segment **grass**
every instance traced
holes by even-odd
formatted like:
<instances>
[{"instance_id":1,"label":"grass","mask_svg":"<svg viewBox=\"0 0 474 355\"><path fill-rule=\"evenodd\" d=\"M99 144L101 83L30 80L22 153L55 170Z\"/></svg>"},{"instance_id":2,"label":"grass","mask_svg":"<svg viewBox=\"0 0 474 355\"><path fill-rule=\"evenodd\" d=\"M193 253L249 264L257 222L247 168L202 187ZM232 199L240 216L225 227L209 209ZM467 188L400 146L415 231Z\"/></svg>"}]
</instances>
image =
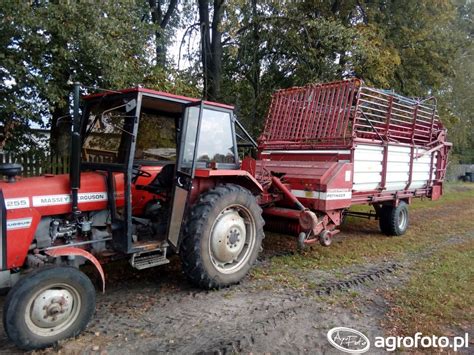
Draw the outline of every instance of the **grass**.
<instances>
[{"instance_id":1,"label":"grass","mask_svg":"<svg viewBox=\"0 0 474 355\"><path fill-rule=\"evenodd\" d=\"M310 288L303 272L314 269L336 273L343 267L375 261L384 260L390 261L412 252L419 252L435 243L439 243L453 236L465 233L474 229L473 207L474 199L474 186L467 184L454 184L446 186L445 193L439 201L415 200L410 207L411 224L406 234L400 237L388 237L381 234L378 228L378 222L355 218L348 218L341 228L342 232L329 248L317 246L305 252L286 256L272 258L270 264L254 269L252 275L254 279L275 283L282 287L297 288ZM295 250L295 242L294 238L271 234L266 237L266 247L275 248L274 243L278 249L284 248ZM367 206L356 206L359 211Z\"/></svg>"},{"instance_id":2,"label":"grass","mask_svg":"<svg viewBox=\"0 0 474 355\"><path fill-rule=\"evenodd\" d=\"M425 334L447 335L451 331L460 329L466 331L473 321L474 307L474 265L472 261L474 257L474 240L467 241L469 242L449 247L428 260L418 263L415 276L411 278L407 285L388 295L393 305L388 316L388 324L393 335L412 335L419 331Z\"/></svg>"},{"instance_id":3,"label":"grass","mask_svg":"<svg viewBox=\"0 0 474 355\"><path fill-rule=\"evenodd\" d=\"M341 233L329 248L317 246L303 253L272 258L269 264L253 269L252 276L262 288L273 290L279 287L294 289L314 297L312 290L318 286L318 272L340 279L344 277L348 266L372 262L398 260L411 260L413 265L406 282L397 289L384 294L391 307L386 317L384 327L393 335L412 335L419 331L425 334L447 335L462 334L472 327L474 310L474 238L474 184L447 184L443 196L439 201L414 200L410 208L410 227L405 235L400 237L386 237L379 232L378 222L354 218L348 218L341 229ZM360 298L356 291L319 299L329 306L335 303L343 303L345 307L356 311L360 305ZM275 250L296 250L294 238L271 233L266 239L266 247ZM443 246L420 258L420 253L443 242ZM367 210L368 206L356 206L356 210Z\"/></svg>"}]
</instances>

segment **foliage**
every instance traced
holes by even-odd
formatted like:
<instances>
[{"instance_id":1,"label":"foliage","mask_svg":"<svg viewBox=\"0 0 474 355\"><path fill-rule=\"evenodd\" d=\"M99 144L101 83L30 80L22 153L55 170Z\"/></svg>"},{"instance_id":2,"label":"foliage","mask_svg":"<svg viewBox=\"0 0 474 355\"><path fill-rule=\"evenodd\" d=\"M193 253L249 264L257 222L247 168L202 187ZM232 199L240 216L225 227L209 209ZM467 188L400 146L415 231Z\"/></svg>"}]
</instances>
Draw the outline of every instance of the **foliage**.
<instances>
[{"instance_id":1,"label":"foliage","mask_svg":"<svg viewBox=\"0 0 474 355\"><path fill-rule=\"evenodd\" d=\"M452 74L452 54L459 44L455 40L456 32L453 26L457 11L450 0L422 0L418 1L400 0L397 1L385 1L367 2L361 6L363 21L356 26L363 32L369 32L367 46L379 48L381 58L386 57L379 64L371 67L362 66L359 75L367 79L369 83L377 86L390 87L408 96L424 96L431 93L442 85L444 78ZM370 40L375 33L375 44Z\"/></svg>"},{"instance_id":2,"label":"foliage","mask_svg":"<svg viewBox=\"0 0 474 355\"><path fill-rule=\"evenodd\" d=\"M237 104L240 118L257 133L268 106L269 95L276 89L313 82L336 80L355 75L363 79L368 85L384 88L390 88L409 96L428 96L437 92L454 73L453 67L454 59L453 55L462 44L459 38L461 31L456 23L457 8L450 0L438 0L434 3L428 0L414 2L409 0L389 1L351 1L308 0L299 2L287 1L270 1L263 4L255 1L231 1L238 15L226 16L228 32L224 54L224 65L222 99ZM448 121L449 116L441 117Z\"/></svg>"},{"instance_id":3,"label":"foliage","mask_svg":"<svg viewBox=\"0 0 474 355\"><path fill-rule=\"evenodd\" d=\"M228 34L230 38L224 52L225 63L222 95L223 99L237 104L239 117L252 129L253 133L257 133L267 109L270 96L275 89L314 82L340 79L351 74L346 55L349 51L353 55L361 50L356 40L357 32L352 28L346 27L340 19L322 17L315 14L317 7L304 7L305 3L276 1L263 4L242 2L238 11L241 15L234 18L228 17L226 21L240 22L240 28ZM238 28L229 24L228 28Z\"/></svg>"},{"instance_id":4,"label":"foliage","mask_svg":"<svg viewBox=\"0 0 474 355\"><path fill-rule=\"evenodd\" d=\"M143 85L148 88L172 93L185 96L194 97L200 97L200 92L195 75L189 71L178 71L171 68L165 68L157 66L147 72L143 80Z\"/></svg>"},{"instance_id":5,"label":"foliage","mask_svg":"<svg viewBox=\"0 0 474 355\"><path fill-rule=\"evenodd\" d=\"M474 150L472 121L473 25L473 6L470 0L346 0L268 0L184 1L172 0L80 2L38 1L28 2L5 2L0 10L0 110L4 139L11 146L31 145L26 140L29 122L46 123L53 131L53 146L68 146L56 140L58 119L70 113L70 81L78 80L87 86L95 86L111 89L139 85L186 95L207 97L236 105L237 114L254 135L258 135L272 92L279 88L357 76L372 86L394 89L402 94L417 97L435 95L439 98L441 117L449 126L456 153L470 161ZM170 54L173 38L182 43L180 56L186 58L189 65L183 70L176 69ZM192 40L199 31L202 35L200 41ZM68 131L68 124L59 133Z\"/></svg>"},{"instance_id":6,"label":"foliage","mask_svg":"<svg viewBox=\"0 0 474 355\"><path fill-rule=\"evenodd\" d=\"M454 154L461 163L474 163L474 119L473 115L474 109L474 3L470 2L458 1L458 16L456 25L460 32L460 39L461 45L457 52L452 65L454 75L445 78L443 87L438 93L444 116L448 125L449 135L454 144Z\"/></svg>"},{"instance_id":7,"label":"foliage","mask_svg":"<svg viewBox=\"0 0 474 355\"><path fill-rule=\"evenodd\" d=\"M67 147L67 135L62 139L56 136L59 119L69 114L71 81L78 81L87 86L98 86L112 89L135 85L142 82L146 63L146 40L149 36L149 27L140 20L142 8L128 1L108 2L99 2L92 6L89 2L62 2L37 1L33 2L4 2L1 10L2 55L5 59L2 63L3 79L12 79L14 83L5 93L4 100L10 104L1 108L3 122L13 120L22 123L29 120L42 124L45 117L52 130L53 145ZM67 133L69 125L64 124L59 126ZM17 110L18 106L23 107L22 111Z\"/></svg>"}]
</instances>

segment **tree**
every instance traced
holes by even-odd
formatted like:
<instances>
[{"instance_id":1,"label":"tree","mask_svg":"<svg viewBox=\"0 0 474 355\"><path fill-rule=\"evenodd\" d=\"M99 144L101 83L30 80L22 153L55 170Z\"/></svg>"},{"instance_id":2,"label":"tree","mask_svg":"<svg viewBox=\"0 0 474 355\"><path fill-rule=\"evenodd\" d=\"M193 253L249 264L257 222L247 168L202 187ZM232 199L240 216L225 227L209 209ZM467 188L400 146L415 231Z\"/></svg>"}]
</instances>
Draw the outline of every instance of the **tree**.
<instances>
[{"instance_id":1,"label":"tree","mask_svg":"<svg viewBox=\"0 0 474 355\"><path fill-rule=\"evenodd\" d=\"M222 28L231 29L224 33L223 60L223 88L221 96L224 100L236 104L241 118L258 131L268 105L270 94L276 89L309 83L343 79L352 76L360 77L370 86L394 89L400 93L411 96L425 96L434 94L443 84L445 79L453 75L453 54L460 45L453 26L457 11L450 0L421 0L416 2L408 0L348 1L331 0L275 1L259 2L253 1L229 0Z\"/></svg>"},{"instance_id":2,"label":"tree","mask_svg":"<svg viewBox=\"0 0 474 355\"><path fill-rule=\"evenodd\" d=\"M220 95L221 76L222 66L222 28L221 28L224 11L224 0L214 0L212 10L212 22L210 22L210 8L209 0L198 0L199 17L201 36L201 56L203 75L203 97L212 100L218 100Z\"/></svg>"},{"instance_id":3,"label":"tree","mask_svg":"<svg viewBox=\"0 0 474 355\"><path fill-rule=\"evenodd\" d=\"M0 79L3 83L0 104L0 116L4 123L15 121L15 127L26 130L30 121L41 123L45 120L47 126L51 127L51 149L56 153L65 155L69 153L69 122L71 81L78 81L87 86L96 86L110 89L127 87L141 83L149 67L147 59L147 44L152 32L150 26L141 20L144 14L143 6L136 5L132 2L123 0L111 2L99 2L92 5L87 2L36 1L32 2L5 2L0 10L0 39L2 43L0 57L4 58L0 65Z\"/></svg>"},{"instance_id":4,"label":"tree","mask_svg":"<svg viewBox=\"0 0 474 355\"><path fill-rule=\"evenodd\" d=\"M456 8L450 0L421 0L417 1L405 0L381 0L361 2L357 9L360 14L360 21L354 25L365 39L367 51L362 55L365 60L359 60L360 64L356 66L355 73L366 80L370 84L394 89L403 94L411 96L425 96L431 94L443 84L445 78L453 75L452 67L453 53L457 50L459 43L455 37L455 31L453 27L456 16Z\"/></svg>"},{"instance_id":5,"label":"tree","mask_svg":"<svg viewBox=\"0 0 474 355\"><path fill-rule=\"evenodd\" d=\"M169 27L171 20L175 17L178 0L171 0L167 1L163 0L148 0L151 14L151 20L155 27L155 44L156 64L162 67L165 67L166 63L167 46L169 45L170 32ZM164 11L165 2L167 2L167 7Z\"/></svg>"},{"instance_id":6,"label":"tree","mask_svg":"<svg viewBox=\"0 0 474 355\"><path fill-rule=\"evenodd\" d=\"M256 134L268 107L271 93L276 89L316 82L340 79L351 74L349 59L340 60L348 51L354 55L360 51L361 44L353 43L358 31L345 25L343 21L328 15L323 17L321 1L316 6L310 2L277 1L261 3L254 1L236 1L232 3L238 9L230 12L240 14L233 17L227 15L224 21L230 21L224 27L232 29L224 40L224 74L222 98L237 105L239 116Z\"/></svg>"},{"instance_id":7,"label":"tree","mask_svg":"<svg viewBox=\"0 0 474 355\"><path fill-rule=\"evenodd\" d=\"M453 143L454 160L460 161L461 163L470 164L474 163L474 53L474 2L463 0L456 1L457 9L457 16L455 24L459 38L457 42L462 44L453 55L453 59L452 68L454 75L445 78L441 89L437 91L444 119L448 126L448 132L449 138Z\"/></svg>"}]
</instances>

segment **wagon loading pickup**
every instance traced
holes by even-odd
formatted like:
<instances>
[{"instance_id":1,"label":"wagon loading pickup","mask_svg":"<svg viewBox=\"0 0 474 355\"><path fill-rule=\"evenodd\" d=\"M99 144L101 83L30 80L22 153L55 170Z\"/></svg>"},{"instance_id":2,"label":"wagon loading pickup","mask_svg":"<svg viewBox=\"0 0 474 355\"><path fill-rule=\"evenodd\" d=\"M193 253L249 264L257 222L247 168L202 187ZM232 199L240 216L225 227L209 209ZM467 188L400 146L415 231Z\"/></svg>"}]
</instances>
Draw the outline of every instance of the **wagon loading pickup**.
<instances>
[{"instance_id":1,"label":"wagon loading pickup","mask_svg":"<svg viewBox=\"0 0 474 355\"><path fill-rule=\"evenodd\" d=\"M263 132L256 143L234 117L232 106L139 88L103 93L84 97L81 111L79 107L79 85L75 85L70 175L15 178L22 168L14 165L0 167L8 181L0 182L1 230L0 286L11 288L4 307L4 324L8 337L23 349L41 348L82 332L95 309L95 291L91 281L77 268L88 260L96 267L105 290L105 277L101 264L125 258L138 270L167 264L170 250L180 255L184 272L195 285L204 288L220 288L239 282L248 272L258 255L263 237L263 228L294 234L300 247L317 242L328 246L346 214L379 218L382 232L389 235L402 235L408 226L408 205L412 198L425 196L437 200L441 195L450 143L446 142L446 131L439 120L434 99L422 100L406 98L387 91L367 87L358 79L277 91L273 96ZM257 149L257 159L238 157L242 139ZM360 204L374 205L375 212L368 214L348 212L348 208Z\"/></svg>"}]
</instances>

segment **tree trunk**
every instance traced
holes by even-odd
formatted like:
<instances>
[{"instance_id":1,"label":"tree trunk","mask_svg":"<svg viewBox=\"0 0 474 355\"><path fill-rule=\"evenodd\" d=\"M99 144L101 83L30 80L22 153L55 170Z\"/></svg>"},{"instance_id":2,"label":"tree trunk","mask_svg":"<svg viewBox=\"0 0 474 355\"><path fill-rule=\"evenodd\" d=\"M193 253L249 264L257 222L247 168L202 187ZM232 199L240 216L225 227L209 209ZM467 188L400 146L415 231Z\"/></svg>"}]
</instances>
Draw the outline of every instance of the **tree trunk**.
<instances>
[{"instance_id":1,"label":"tree trunk","mask_svg":"<svg viewBox=\"0 0 474 355\"><path fill-rule=\"evenodd\" d=\"M222 69L222 33L220 28L222 20L224 9L224 0L214 0L214 11L212 23L211 59L210 76L210 81L211 85L209 89L209 99L214 100L218 100L220 97L220 89Z\"/></svg>"},{"instance_id":2,"label":"tree trunk","mask_svg":"<svg viewBox=\"0 0 474 355\"><path fill-rule=\"evenodd\" d=\"M162 2L164 0L149 0L149 4L153 23L158 26L155 32L155 43L156 65L164 67L166 64L167 46L166 39L164 36L164 32L169 22L171 17L176 9L177 3L178 0L170 0L168 7L165 13L163 15Z\"/></svg>"},{"instance_id":3,"label":"tree trunk","mask_svg":"<svg viewBox=\"0 0 474 355\"><path fill-rule=\"evenodd\" d=\"M201 40L201 58L203 70L203 98L211 100L218 100L220 95L220 89L222 70L222 33L220 28L224 10L224 0L214 0L213 5L213 16L212 23L210 26L209 13L209 0L198 0L199 14L200 18Z\"/></svg>"},{"instance_id":4,"label":"tree trunk","mask_svg":"<svg viewBox=\"0 0 474 355\"><path fill-rule=\"evenodd\" d=\"M164 67L166 64L167 48L161 31L157 31L155 32L156 40L156 65Z\"/></svg>"},{"instance_id":5,"label":"tree trunk","mask_svg":"<svg viewBox=\"0 0 474 355\"><path fill-rule=\"evenodd\" d=\"M62 156L66 156L70 155L71 124L71 118L69 115L68 108L60 108L56 107L52 109L51 133L50 142L51 153L57 155Z\"/></svg>"},{"instance_id":6,"label":"tree trunk","mask_svg":"<svg viewBox=\"0 0 474 355\"><path fill-rule=\"evenodd\" d=\"M210 41L209 18L209 11L208 0L198 0L199 13L200 21L201 43L201 58L203 74L203 98L208 99L209 75L209 64L211 60L210 57Z\"/></svg>"},{"instance_id":7,"label":"tree trunk","mask_svg":"<svg viewBox=\"0 0 474 355\"><path fill-rule=\"evenodd\" d=\"M258 15L257 10L257 0L252 0L252 20L253 24L252 29L253 45L252 62L252 85L254 93L252 112L252 121L253 119L252 129L254 129L258 126L257 109L259 104L260 90L260 77L261 67L259 50L260 42L259 30L259 26L257 22Z\"/></svg>"}]
</instances>

